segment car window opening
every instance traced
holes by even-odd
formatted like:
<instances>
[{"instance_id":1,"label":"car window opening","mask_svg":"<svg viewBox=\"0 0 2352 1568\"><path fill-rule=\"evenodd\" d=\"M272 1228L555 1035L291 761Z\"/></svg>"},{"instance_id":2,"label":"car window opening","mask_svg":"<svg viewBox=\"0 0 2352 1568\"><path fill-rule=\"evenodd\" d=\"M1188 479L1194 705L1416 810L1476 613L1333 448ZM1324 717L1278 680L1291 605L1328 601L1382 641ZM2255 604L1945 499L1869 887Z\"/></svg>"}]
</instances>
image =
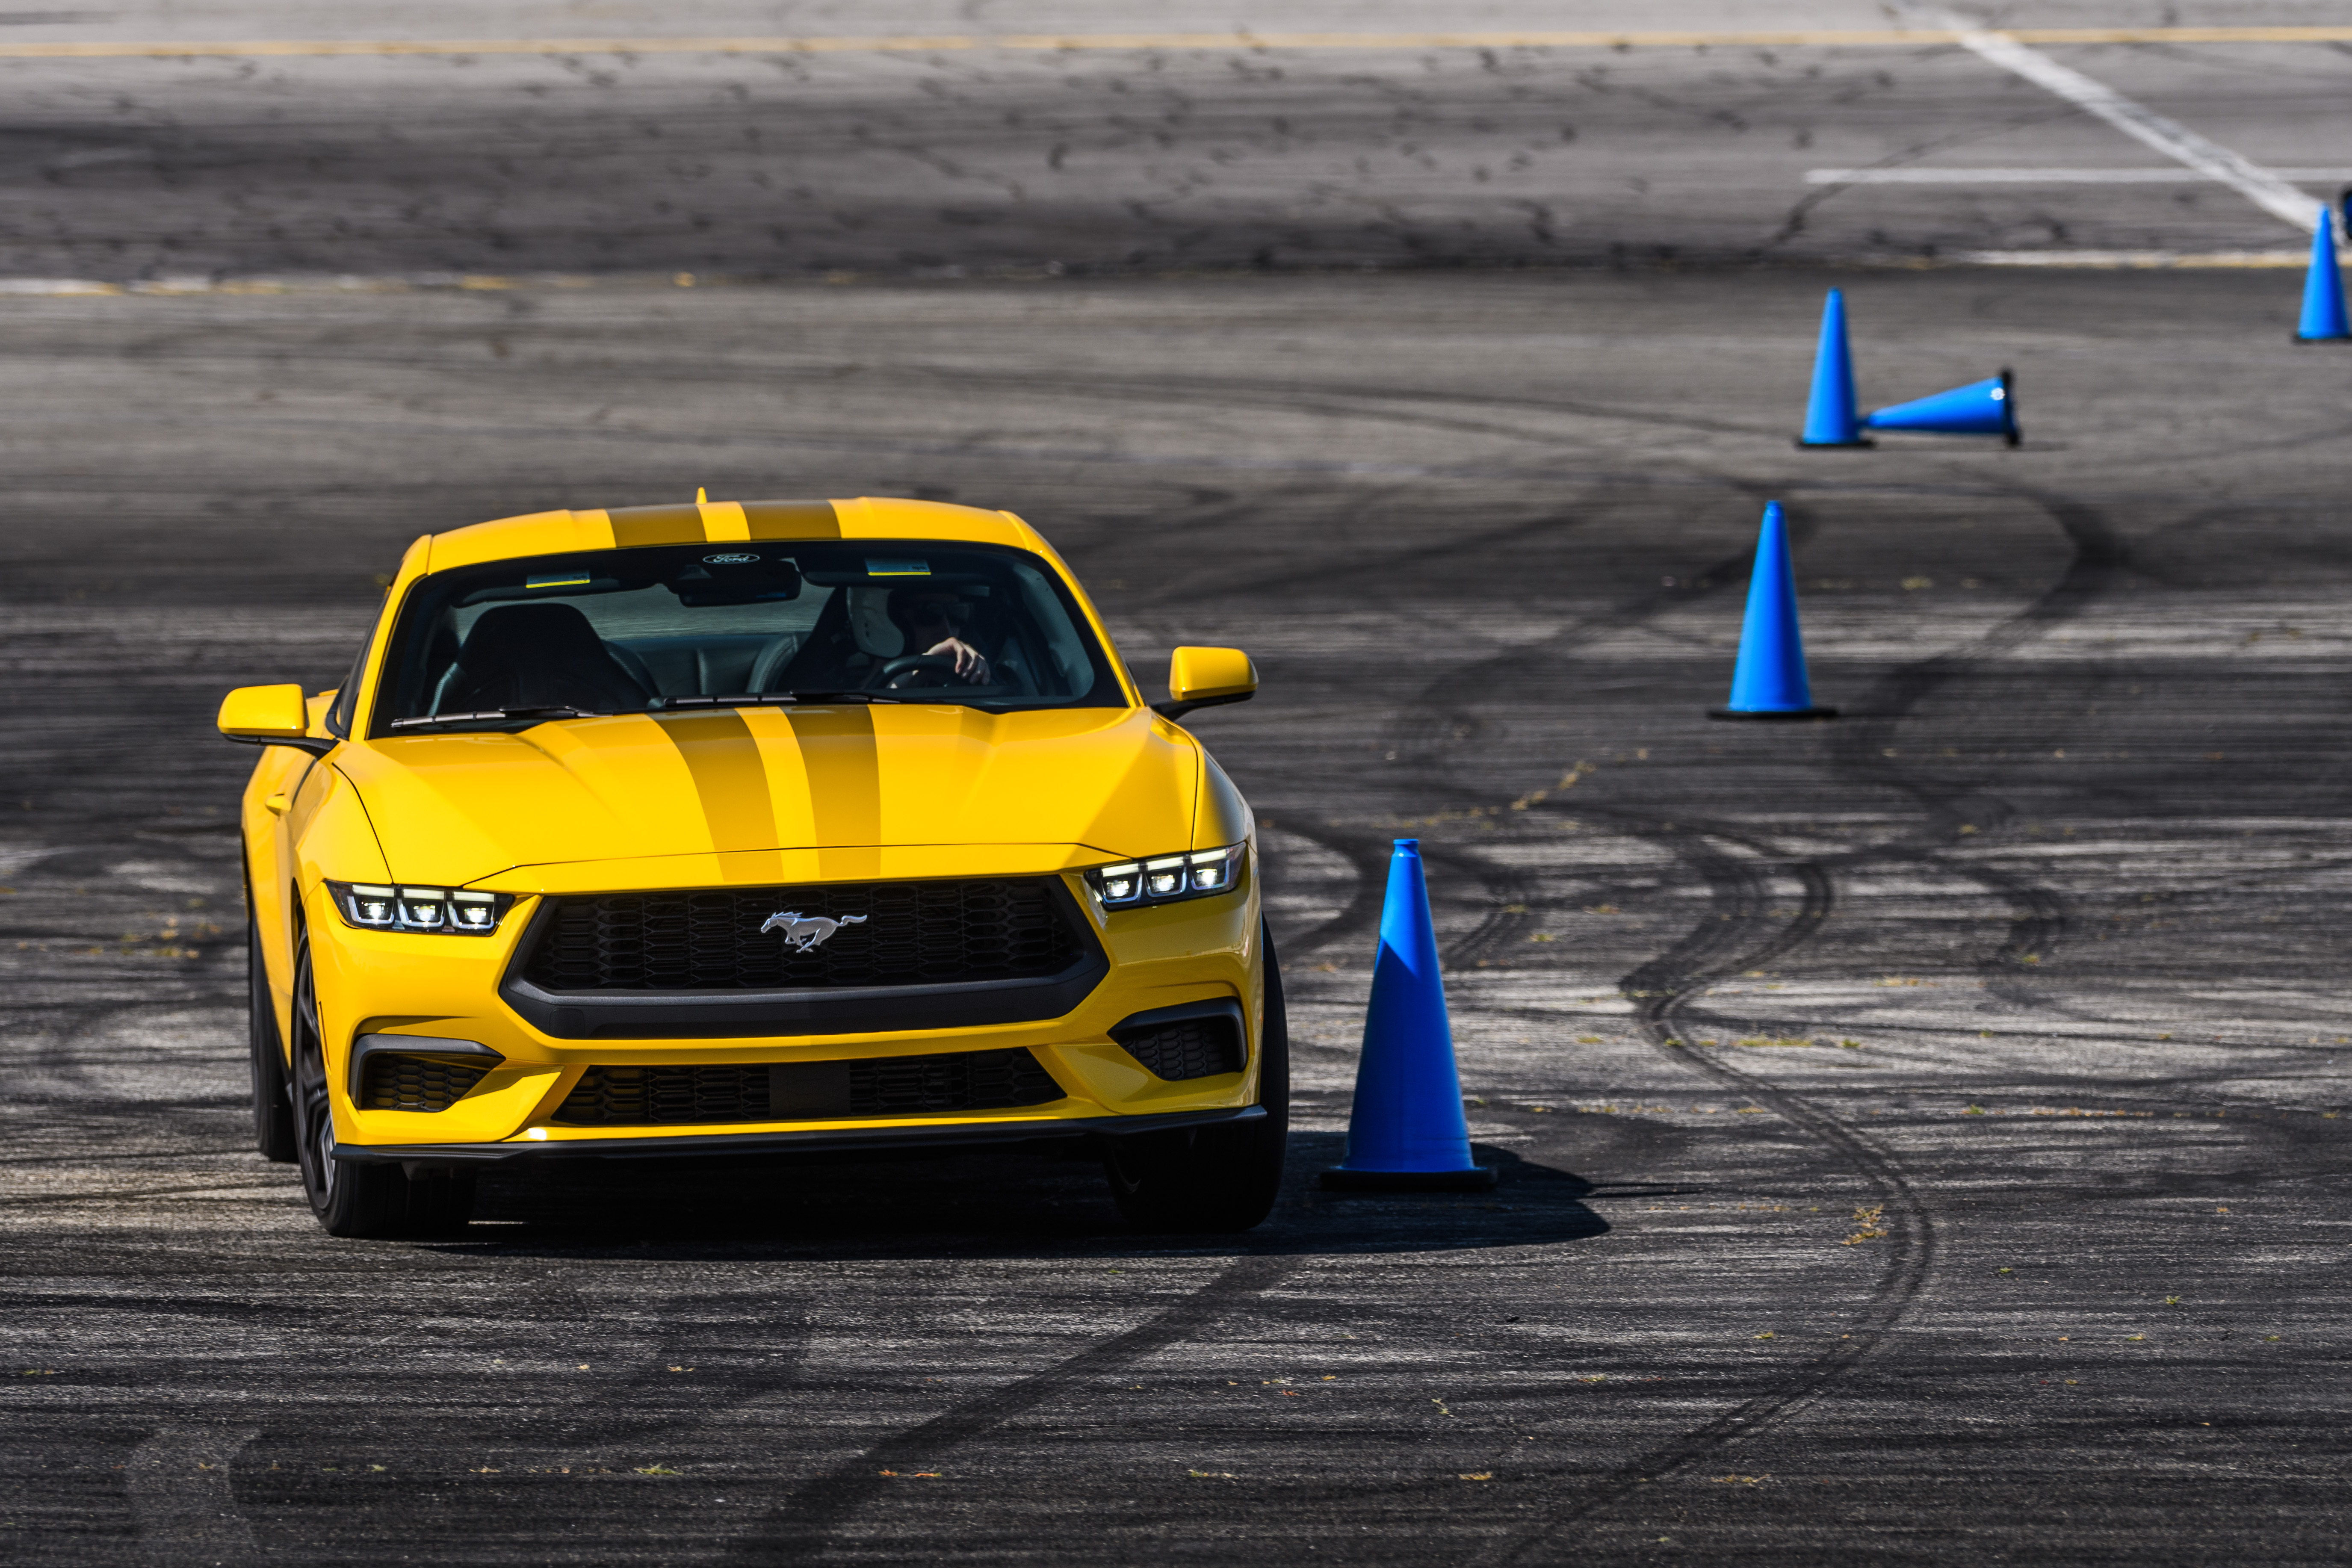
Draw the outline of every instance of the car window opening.
<instances>
[{"instance_id":1,"label":"car window opening","mask_svg":"<svg viewBox=\"0 0 2352 1568\"><path fill-rule=\"evenodd\" d=\"M1126 707L1128 700L1059 576L1026 552L998 547L864 541L852 542L663 546L497 562L434 574L415 583L400 611L376 703L373 734L430 732L437 729L519 727L559 718L802 700L948 703L1001 710L1043 707Z\"/></svg>"}]
</instances>

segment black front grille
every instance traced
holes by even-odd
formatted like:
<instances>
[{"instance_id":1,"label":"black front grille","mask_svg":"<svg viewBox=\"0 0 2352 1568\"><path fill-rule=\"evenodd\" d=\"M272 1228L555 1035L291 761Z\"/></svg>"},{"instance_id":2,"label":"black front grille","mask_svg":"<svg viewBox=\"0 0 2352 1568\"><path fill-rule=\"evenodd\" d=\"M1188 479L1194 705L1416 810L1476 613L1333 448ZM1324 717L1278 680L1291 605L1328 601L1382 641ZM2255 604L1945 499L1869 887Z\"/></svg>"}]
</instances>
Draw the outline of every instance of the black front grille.
<instances>
[{"instance_id":1,"label":"black front grille","mask_svg":"<svg viewBox=\"0 0 2352 1568\"><path fill-rule=\"evenodd\" d=\"M566 1125L602 1126L782 1120L855 1119L1013 1109L1053 1102L1066 1097L1063 1089L1026 1048L838 1061L712 1066L591 1067L557 1110L554 1121Z\"/></svg>"},{"instance_id":2,"label":"black front grille","mask_svg":"<svg viewBox=\"0 0 2352 1568\"><path fill-rule=\"evenodd\" d=\"M365 1110L435 1112L445 1110L486 1076L488 1068L380 1051L368 1055L363 1065L359 1105Z\"/></svg>"},{"instance_id":3,"label":"black front grille","mask_svg":"<svg viewBox=\"0 0 2352 1568\"><path fill-rule=\"evenodd\" d=\"M818 885L557 897L535 926L535 944L519 969L521 978L549 993L788 990L966 984L1051 977L1071 969L1089 952L1057 879L1031 878ZM785 930L761 928L783 911L834 924L801 927L822 941L798 948Z\"/></svg>"},{"instance_id":4,"label":"black front grille","mask_svg":"<svg viewBox=\"0 0 2352 1568\"><path fill-rule=\"evenodd\" d=\"M1164 1080L1174 1081L1241 1071L1244 1058L1236 1019L1213 1016L1132 1030L1121 1029L1117 1037L1120 1045L1153 1075Z\"/></svg>"}]
</instances>

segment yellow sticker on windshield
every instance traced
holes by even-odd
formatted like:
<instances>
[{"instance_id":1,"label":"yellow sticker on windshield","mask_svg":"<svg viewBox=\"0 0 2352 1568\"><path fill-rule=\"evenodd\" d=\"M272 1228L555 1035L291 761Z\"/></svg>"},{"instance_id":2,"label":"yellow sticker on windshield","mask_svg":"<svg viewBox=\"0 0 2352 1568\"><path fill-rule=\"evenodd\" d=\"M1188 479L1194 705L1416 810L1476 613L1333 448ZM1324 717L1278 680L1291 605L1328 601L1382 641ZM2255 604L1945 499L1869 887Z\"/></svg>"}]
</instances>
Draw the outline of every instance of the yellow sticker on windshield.
<instances>
[{"instance_id":1,"label":"yellow sticker on windshield","mask_svg":"<svg viewBox=\"0 0 2352 1568\"><path fill-rule=\"evenodd\" d=\"M583 572L527 577L525 585L528 590L538 590L589 586L592 581L591 575Z\"/></svg>"},{"instance_id":2,"label":"yellow sticker on windshield","mask_svg":"<svg viewBox=\"0 0 2352 1568\"><path fill-rule=\"evenodd\" d=\"M867 558L865 563L867 576L927 576L930 574L927 561L898 558Z\"/></svg>"}]
</instances>

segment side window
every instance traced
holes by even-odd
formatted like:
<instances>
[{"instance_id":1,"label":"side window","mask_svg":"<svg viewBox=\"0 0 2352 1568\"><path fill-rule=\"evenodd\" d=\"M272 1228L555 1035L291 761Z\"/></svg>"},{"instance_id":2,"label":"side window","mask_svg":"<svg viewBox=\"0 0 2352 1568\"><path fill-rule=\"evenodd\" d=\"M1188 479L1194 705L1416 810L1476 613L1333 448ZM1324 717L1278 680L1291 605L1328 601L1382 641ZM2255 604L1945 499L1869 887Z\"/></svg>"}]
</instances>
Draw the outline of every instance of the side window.
<instances>
[{"instance_id":1,"label":"side window","mask_svg":"<svg viewBox=\"0 0 2352 1568\"><path fill-rule=\"evenodd\" d=\"M383 612L380 606L378 618L372 623L348 675L326 716L324 723L329 733L340 739L349 739L355 712L359 688L364 670L369 650L373 644Z\"/></svg>"}]
</instances>

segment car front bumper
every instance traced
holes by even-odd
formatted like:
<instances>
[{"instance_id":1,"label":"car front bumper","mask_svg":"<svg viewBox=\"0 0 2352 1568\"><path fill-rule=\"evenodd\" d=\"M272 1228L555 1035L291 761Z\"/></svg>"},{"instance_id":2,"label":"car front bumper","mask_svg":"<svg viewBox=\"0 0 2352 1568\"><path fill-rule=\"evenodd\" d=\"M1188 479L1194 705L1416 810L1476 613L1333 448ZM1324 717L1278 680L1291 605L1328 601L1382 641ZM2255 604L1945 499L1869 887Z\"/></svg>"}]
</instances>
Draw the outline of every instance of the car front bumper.
<instances>
[{"instance_id":1,"label":"car front bumper","mask_svg":"<svg viewBox=\"0 0 2352 1568\"><path fill-rule=\"evenodd\" d=\"M664 1137L607 1137L468 1143L338 1145L333 1157L349 1163L431 1165L466 1165L550 1158L684 1158L961 1147L1088 1137L1121 1137L1197 1127L1243 1124L1265 1118L1263 1106L1248 1106L1131 1116L1045 1118L1022 1121L812 1128L756 1131L719 1131Z\"/></svg>"},{"instance_id":2,"label":"car front bumper","mask_svg":"<svg viewBox=\"0 0 2352 1568\"><path fill-rule=\"evenodd\" d=\"M436 1163L572 1155L656 1157L824 1149L884 1149L1108 1135L1230 1120L1256 1107L1264 962L1254 864L1231 895L1105 915L1075 876L1068 879L1109 963L1101 980L1063 1016L1046 1020L831 1034L608 1039L565 1038L536 1028L499 991L532 900L522 899L496 935L480 938L355 930L340 920L321 886L306 897L338 1159ZM897 1058L1025 1047L1066 1093L1062 1100L1024 1107L822 1121L772 1120L586 1125L563 1122L557 1112L589 1068L757 1066ZM353 1101L353 1042L369 1035L387 1048L401 1035L478 1043L503 1059L443 1111L364 1110ZM1240 1004L1245 1054L1244 1070L1173 1082L1158 1079L1112 1039L1110 1031L1135 1014L1218 1000Z\"/></svg>"}]
</instances>

